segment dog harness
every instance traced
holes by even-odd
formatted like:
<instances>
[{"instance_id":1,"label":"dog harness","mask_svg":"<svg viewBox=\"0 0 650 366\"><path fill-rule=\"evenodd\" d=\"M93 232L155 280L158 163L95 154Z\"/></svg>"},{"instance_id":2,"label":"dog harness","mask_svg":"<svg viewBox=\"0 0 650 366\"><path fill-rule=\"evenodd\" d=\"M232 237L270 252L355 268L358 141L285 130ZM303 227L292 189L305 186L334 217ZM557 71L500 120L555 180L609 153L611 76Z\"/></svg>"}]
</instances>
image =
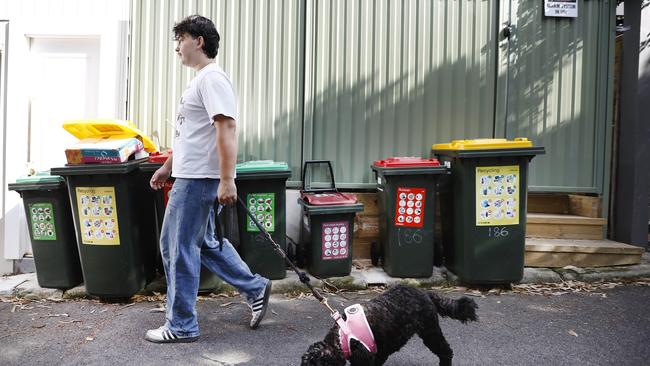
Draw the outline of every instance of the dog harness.
<instances>
[{"instance_id":1,"label":"dog harness","mask_svg":"<svg viewBox=\"0 0 650 366\"><path fill-rule=\"evenodd\" d=\"M343 320L339 313L335 312L332 316L335 320L339 327L339 332L340 344L346 360L350 358L350 340L355 339L361 343L369 352L376 353L377 350L376 345L372 331L367 321L363 307L359 304L355 304L344 309L347 320Z\"/></svg>"}]
</instances>

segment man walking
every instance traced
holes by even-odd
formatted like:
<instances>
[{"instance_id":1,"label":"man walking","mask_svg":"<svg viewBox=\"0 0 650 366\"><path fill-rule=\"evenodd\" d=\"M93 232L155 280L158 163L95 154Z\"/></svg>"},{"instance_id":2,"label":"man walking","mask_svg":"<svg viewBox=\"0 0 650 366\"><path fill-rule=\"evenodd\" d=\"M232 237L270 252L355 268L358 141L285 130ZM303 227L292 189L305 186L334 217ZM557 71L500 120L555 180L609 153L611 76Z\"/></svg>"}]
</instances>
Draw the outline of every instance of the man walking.
<instances>
[{"instance_id":1,"label":"man walking","mask_svg":"<svg viewBox=\"0 0 650 366\"><path fill-rule=\"evenodd\" d=\"M250 327L255 330L265 314L271 290L271 281L251 272L228 240L224 239L221 247L214 237L215 225L215 199L220 205L234 205L237 200L237 190L234 182L237 151L236 125L237 117L236 99L232 85L227 75L213 62L218 50L220 37L212 21L202 16L194 15L186 18L175 25L173 29L177 43L176 52L185 66L193 68L197 73L183 93L178 109L173 142L173 154L152 176L150 184L153 189L160 189L171 175L176 179L170 194L161 233L160 246L167 283L166 322L162 327L147 331L145 338L149 341L158 343L191 342L198 339L199 331L195 306L199 283L200 268L202 264L237 289L244 296L252 311Z\"/></svg>"}]
</instances>

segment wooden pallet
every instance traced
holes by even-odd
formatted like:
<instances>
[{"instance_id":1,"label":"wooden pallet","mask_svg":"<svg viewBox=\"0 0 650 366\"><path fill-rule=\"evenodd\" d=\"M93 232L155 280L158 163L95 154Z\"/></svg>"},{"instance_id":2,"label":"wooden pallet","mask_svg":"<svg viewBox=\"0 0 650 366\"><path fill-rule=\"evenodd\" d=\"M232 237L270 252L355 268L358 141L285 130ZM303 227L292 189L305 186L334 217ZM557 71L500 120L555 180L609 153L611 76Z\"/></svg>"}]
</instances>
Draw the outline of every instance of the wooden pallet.
<instances>
[{"instance_id":1,"label":"wooden pallet","mask_svg":"<svg viewBox=\"0 0 650 366\"><path fill-rule=\"evenodd\" d=\"M639 264L644 250L643 248L607 240L577 240L555 239L541 239L527 238L525 246L525 266L530 267L564 267L570 265L578 267L594 267L624 265Z\"/></svg>"}]
</instances>

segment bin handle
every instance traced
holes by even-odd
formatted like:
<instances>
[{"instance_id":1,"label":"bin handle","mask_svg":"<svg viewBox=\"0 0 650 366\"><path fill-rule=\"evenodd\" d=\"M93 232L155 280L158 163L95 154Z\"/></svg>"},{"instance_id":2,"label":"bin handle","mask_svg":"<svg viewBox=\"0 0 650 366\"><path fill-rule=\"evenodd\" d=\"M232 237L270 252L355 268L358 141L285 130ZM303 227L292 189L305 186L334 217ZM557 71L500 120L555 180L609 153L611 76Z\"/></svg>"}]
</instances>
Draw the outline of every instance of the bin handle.
<instances>
[{"instance_id":1,"label":"bin handle","mask_svg":"<svg viewBox=\"0 0 650 366\"><path fill-rule=\"evenodd\" d=\"M332 191L337 192L332 165L330 160L309 160L304 163L302 174L302 192L330 192ZM330 173L331 183L331 188L311 188L312 180L312 176L313 166L317 165L320 164L327 164ZM309 181L307 185L308 179Z\"/></svg>"}]
</instances>

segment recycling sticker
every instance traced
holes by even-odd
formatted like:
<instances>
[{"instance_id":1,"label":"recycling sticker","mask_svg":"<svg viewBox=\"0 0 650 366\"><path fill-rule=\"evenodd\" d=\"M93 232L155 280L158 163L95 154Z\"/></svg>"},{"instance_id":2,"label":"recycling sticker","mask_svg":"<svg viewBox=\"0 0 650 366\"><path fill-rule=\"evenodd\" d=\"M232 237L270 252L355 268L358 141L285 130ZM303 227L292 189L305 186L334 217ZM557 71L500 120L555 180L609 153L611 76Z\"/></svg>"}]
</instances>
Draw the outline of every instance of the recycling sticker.
<instances>
[{"instance_id":1,"label":"recycling sticker","mask_svg":"<svg viewBox=\"0 0 650 366\"><path fill-rule=\"evenodd\" d=\"M30 218L30 227L33 240L56 240L56 231L54 221L54 211L51 203L36 203L34 204L29 204L28 207Z\"/></svg>"},{"instance_id":2,"label":"recycling sticker","mask_svg":"<svg viewBox=\"0 0 650 366\"><path fill-rule=\"evenodd\" d=\"M256 218L259 223L264 227L267 232L275 232L275 193L251 193L247 195L246 200L249 210ZM251 218L247 216L247 232L258 232L260 231Z\"/></svg>"},{"instance_id":3,"label":"recycling sticker","mask_svg":"<svg viewBox=\"0 0 650 366\"><path fill-rule=\"evenodd\" d=\"M423 188L412 188L398 187L396 194L396 204L394 224L396 226L421 228L424 224L424 206L426 195L426 190Z\"/></svg>"}]
</instances>

